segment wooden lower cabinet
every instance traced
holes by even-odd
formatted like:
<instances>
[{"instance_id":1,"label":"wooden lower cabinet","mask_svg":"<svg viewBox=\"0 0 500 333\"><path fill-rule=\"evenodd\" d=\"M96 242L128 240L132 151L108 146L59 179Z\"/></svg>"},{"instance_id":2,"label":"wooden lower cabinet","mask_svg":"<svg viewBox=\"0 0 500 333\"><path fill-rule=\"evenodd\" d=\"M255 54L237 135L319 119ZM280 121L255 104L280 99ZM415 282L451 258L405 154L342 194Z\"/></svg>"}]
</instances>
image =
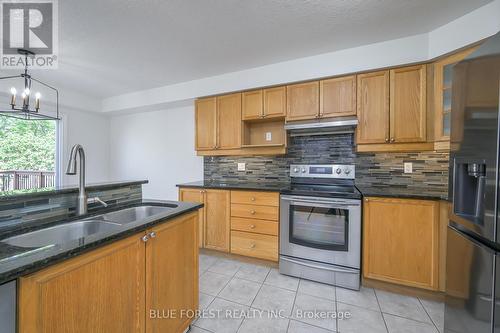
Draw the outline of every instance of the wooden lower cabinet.
<instances>
[{"instance_id":1,"label":"wooden lower cabinet","mask_svg":"<svg viewBox=\"0 0 500 333\"><path fill-rule=\"evenodd\" d=\"M202 211L203 216L198 223L204 236L204 241L199 247L274 261L278 261L279 207L279 193L267 191L225 190L181 187L179 191L179 201L204 202L204 207Z\"/></svg>"},{"instance_id":2,"label":"wooden lower cabinet","mask_svg":"<svg viewBox=\"0 0 500 333\"><path fill-rule=\"evenodd\" d=\"M231 233L231 253L264 259L274 261L278 261L278 240L277 236L272 236L247 232L233 231Z\"/></svg>"},{"instance_id":3,"label":"wooden lower cabinet","mask_svg":"<svg viewBox=\"0 0 500 333\"><path fill-rule=\"evenodd\" d=\"M204 203L205 199L205 190L197 188L180 188L179 191L179 201L188 202ZM199 210L198 233L198 243L200 248L203 248L204 244L204 239L205 231L204 233L205 225L205 206Z\"/></svg>"},{"instance_id":4,"label":"wooden lower cabinet","mask_svg":"<svg viewBox=\"0 0 500 333\"><path fill-rule=\"evenodd\" d=\"M370 197L365 199L363 207L363 277L370 279L437 291L440 287L439 279L440 275L439 267L440 255L439 237L440 233L440 201L387 198L378 198Z\"/></svg>"},{"instance_id":5,"label":"wooden lower cabinet","mask_svg":"<svg viewBox=\"0 0 500 333\"><path fill-rule=\"evenodd\" d=\"M186 318L150 319L150 310L174 310L180 313L184 309L197 310L198 290L198 249L196 241L197 233L197 212L179 217L146 231L55 265L19 279L18 294L18 329L19 333L46 332L56 333L75 332L165 332L180 333L186 329L191 320ZM142 236L152 231L156 232L156 236L145 243L141 240Z\"/></svg>"},{"instance_id":6,"label":"wooden lower cabinet","mask_svg":"<svg viewBox=\"0 0 500 333\"><path fill-rule=\"evenodd\" d=\"M205 191L205 240L204 247L212 249L227 252L229 252L230 246L230 191L224 190L210 190Z\"/></svg>"},{"instance_id":7,"label":"wooden lower cabinet","mask_svg":"<svg viewBox=\"0 0 500 333\"><path fill-rule=\"evenodd\" d=\"M191 323L193 313L189 314L187 310L195 311L198 307L198 259L197 234L198 224L197 218L187 217L153 228L157 236L146 243L146 311L167 311L171 309L176 311L170 319L160 318L154 319L147 315L146 332L183 332Z\"/></svg>"},{"instance_id":8,"label":"wooden lower cabinet","mask_svg":"<svg viewBox=\"0 0 500 333\"><path fill-rule=\"evenodd\" d=\"M190 202L199 202L205 205L200 211L198 224L199 228L199 247L203 247L220 251L229 252L230 246L230 191L226 190L207 189L199 188L186 188L184 187L179 189L179 201Z\"/></svg>"},{"instance_id":9,"label":"wooden lower cabinet","mask_svg":"<svg viewBox=\"0 0 500 333\"><path fill-rule=\"evenodd\" d=\"M231 253L275 261L278 261L278 254L279 212L279 193L275 192L235 191L231 191Z\"/></svg>"}]
</instances>

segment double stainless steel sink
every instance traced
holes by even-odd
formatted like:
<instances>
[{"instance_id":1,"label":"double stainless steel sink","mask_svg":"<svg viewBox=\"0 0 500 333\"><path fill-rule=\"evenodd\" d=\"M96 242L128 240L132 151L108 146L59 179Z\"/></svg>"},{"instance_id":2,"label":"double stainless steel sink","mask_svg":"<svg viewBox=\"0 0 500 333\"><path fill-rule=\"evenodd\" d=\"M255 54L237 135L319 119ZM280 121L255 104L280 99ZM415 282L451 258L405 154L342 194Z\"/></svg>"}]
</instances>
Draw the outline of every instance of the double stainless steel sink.
<instances>
[{"instance_id":1,"label":"double stainless steel sink","mask_svg":"<svg viewBox=\"0 0 500 333\"><path fill-rule=\"evenodd\" d=\"M54 244L63 244L70 241L96 234L113 232L122 229L124 225L131 223L140 221L155 215L167 213L178 206L174 204L164 204L159 206L148 205L138 206L115 211L92 217L46 228L14 236L1 240L0 242L19 247L30 248L36 248Z\"/></svg>"}]
</instances>

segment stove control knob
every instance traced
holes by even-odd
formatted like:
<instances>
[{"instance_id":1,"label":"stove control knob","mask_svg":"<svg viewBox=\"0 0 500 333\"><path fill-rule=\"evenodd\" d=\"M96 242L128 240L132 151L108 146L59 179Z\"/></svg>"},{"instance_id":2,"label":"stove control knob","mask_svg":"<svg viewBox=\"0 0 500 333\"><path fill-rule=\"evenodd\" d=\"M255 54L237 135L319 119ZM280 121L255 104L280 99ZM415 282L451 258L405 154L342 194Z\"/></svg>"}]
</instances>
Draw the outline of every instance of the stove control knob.
<instances>
[{"instance_id":1,"label":"stove control knob","mask_svg":"<svg viewBox=\"0 0 500 333\"><path fill-rule=\"evenodd\" d=\"M299 168L295 167L294 166L293 171L294 173L298 173L299 172Z\"/></svg>"},{"instance_id":2,"label":"stove control knob","mask_svg":"<svg viewBox=\"0 0 500 333\"><path fill-rule=\"evenodd\" d=\"M338 174L341 174L342 170L339 168L338 168L334 171Z\"/></svg>"},{"instance_id":3,"label":"stove control knob","mask_svg":"<svg viewBox=\"0 0 500 333\"><path fill-rule=\"evenodd\" d=\"M351 171L351 170L346 168L345 170L344 168L344 173L347 175L349 175Z\"/></svg>"},{"instance_id":4,"label":"stove control knob","mask_svg":"<svg viewBox=\"0 0 500 333\"><path fill-rule=\"evenodd\" d=\"M301 172L304 173L306 173L306 169L304 168L302 168Z\"/></svg>"}]
</instances>

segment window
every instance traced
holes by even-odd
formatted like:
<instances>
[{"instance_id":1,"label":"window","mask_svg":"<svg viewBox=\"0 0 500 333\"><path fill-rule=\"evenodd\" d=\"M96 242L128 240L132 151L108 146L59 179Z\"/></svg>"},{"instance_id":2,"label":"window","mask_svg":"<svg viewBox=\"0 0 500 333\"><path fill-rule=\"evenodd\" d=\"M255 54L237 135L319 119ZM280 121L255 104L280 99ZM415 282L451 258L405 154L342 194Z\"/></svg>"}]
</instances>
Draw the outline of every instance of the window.
<instances>
[{"instance_id":1,"label":"window","mask_svg":"<svg viewBox=\"0 0 500 333\"><path fill-rule=\"evenodd\" d=\"M40 120L34 121L18 119L0 116L0 191L23 190L38 188L43 188L55 186L56 182L56 174L57 164L56 160L57 144L57 122L53 120Z\"/></svg>"}]
</instances>

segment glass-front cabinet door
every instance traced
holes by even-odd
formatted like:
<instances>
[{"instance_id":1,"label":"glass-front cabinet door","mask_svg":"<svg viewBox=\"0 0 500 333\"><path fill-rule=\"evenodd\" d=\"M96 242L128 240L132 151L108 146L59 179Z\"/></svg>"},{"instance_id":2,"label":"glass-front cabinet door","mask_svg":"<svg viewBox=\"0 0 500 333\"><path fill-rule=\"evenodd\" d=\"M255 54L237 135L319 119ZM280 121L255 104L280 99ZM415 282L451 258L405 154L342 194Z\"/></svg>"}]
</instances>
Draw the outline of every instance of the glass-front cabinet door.
<instances>
[{"instance_id":1,"label":"glass-front cabinet door","mask_svg":"<svg viewBox=\"0 0 500 333\"><path fill-rule=\"evenodd\" d=\"M438 60L434 64L434 99L435 121L434 127L435 129L434 135L435 147L436 150L449 150L451 122L451 114L452 110L451 106L452 94L453 68L455 64L463 59L475 50L478 46L475 46Z\"/></svg>"}]
</instances>

